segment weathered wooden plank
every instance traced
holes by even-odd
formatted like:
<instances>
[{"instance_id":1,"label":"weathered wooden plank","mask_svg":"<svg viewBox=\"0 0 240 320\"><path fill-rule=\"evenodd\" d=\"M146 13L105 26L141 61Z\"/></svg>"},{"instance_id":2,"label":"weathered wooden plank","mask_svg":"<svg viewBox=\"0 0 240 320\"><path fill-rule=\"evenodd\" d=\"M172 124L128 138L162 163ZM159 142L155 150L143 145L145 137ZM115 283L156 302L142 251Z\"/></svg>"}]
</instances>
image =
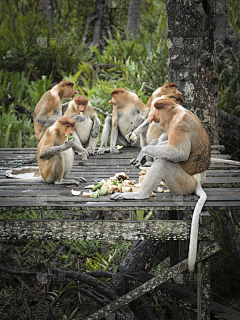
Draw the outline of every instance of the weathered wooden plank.
<instances>
[{"instance_id":1,"label":"weathered wooden plank","mask_svg":"<svg viewBox=\"0 0 240 320\"><path fill-rule=\"evenodd\" d=\"M172 239L177 240L185 240L189 239L189 236L191 221L169 221L165 220L137 221L88 221L50 220L0 220L0 239L50 239L54 240L65 239L71 240L84 239L92 240L93 239L115 241L116 239L127 240L132 240L157 239L168 240ZM206 230L202 230L199 237L204 236L206 239ZM208 234L207 238L213 235Z\"/></svg>"},{"instance_id":2,"label":"weathered wooden plank","mask_svg":"<svg viewBox=\"0 0 240 320\"><path fill-rule=\"evenodd\" d=\"M220 187L223 188L235 187L239 188L240 186L240 177L207 177L204 186L204 188L209 188L207 187L216 188ZM110 178L108 176L102 175L99 174L98 176L94 175L90 177L89 175L86 176L87 184L91 184L95 182L95 180L100 180L104 178L106 179ZM18 181L20 182L14 182L14 184L21 185L28 185L26 186L33 185L39 185L43 183L39 182L36 182L32 181L24 182ZM136 180L137 176L136 175L132 175L131 172L126 172L130 178ZM69 176L71 178L76 177L76 175L71 173ZM81 173L80 176L85 177L84 173ZM4 185L4 182L1 182L0 185ZM52 185L53 187L54 189L54 185Z\"/></svg>"},{"instance_id":3,"label":"weathered wooden plank","mask_svg":"<svg viewBox=\"0 0 240 320\"><path fill-rule=\"evenodd\" d=\"M71 188L59 189L43 189L40 191L37 187L33 190L27 186L27 188L15 189L7 188L9 189L2 189L2 186L0 186L0 202L5 200L2 198L8 197L12 197L17 198L22 197L27 198L32 197L41 198L45 198L46 201L74 201L87 202L93 199L81 197L81 193L79 196L73 196L71 193ZM171 201L175 202L179 204L186 202L197 200L198 198L196 195L176 196L171 193L160 193L156 190L156 196L143 200L146 202L157 202L161 201L162 202ZM234 192L226 192L225 189L217 191L211 191L210 193L206 187L205 191L208 197L208 201L236 201L240 200L240 190L234 190ZM109 195L95 199L95 201L110 201L110 195ZM88 190L81 188L83 187L73 188L73 189L85 192Z\"/></svg>"},{"instance_id":4,"label":"weathered wooden plank","mask_svg":"<svg viewBox=\"0 0 240 320\"><path fill-rule=\"evenodd\" d=\"M187 260L187 259L170 268L166 271L155 277L151 279L129 292L118 299L114 301L86 317L82 320L91 320L100 319L105 317L109 314L125 306L148 292L152 290L174 277L188 269ZM207 250L197 254L196 263L197 263L209 257L214 254L220 250L219 244L215 242L210 245Z\"/></svg>"},{"instance_id":5,"label":"weathered wooden plank","mask_svg":"<svg viewBox=\"0 0 240 320\"><path fill-rule=\"evenodd\" d=\"M4 201L0 203L0 207L10 209L10 208L27 209L25 208L34 209L38 209L43 208L46 210L58 210L62 209L66 210L66 208L71 209L92 211L90 210L128 210L161 210L184 210L187 208L193 210L196 204L195 202L186 202L182 204L178 204L173 202L132 202L102 202L91 200L86 203L80 202L66 201L45 202L37 201L34 199L27 198L21 197L23 198L9 198ZM236 209L240 209L240 201L208 201L204 207L204 209L213 209L226 210L226 208Z\"/></svg>"}]
</instances>

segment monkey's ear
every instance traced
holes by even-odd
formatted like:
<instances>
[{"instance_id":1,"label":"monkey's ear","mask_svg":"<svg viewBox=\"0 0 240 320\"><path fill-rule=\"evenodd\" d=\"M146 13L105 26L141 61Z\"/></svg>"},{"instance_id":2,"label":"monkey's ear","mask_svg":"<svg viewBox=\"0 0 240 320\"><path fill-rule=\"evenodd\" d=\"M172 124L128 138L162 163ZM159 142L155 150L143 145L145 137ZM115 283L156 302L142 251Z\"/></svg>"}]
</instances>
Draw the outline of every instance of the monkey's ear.
<instances>
[{"instance_id":1,"label":"monkey's ear","mask_svg":"<svg viewBox=\"0 0 240 320\"><path fill-rule=\"evenodd\" d=\"M154 105L156 109L162 109L164 106L169 105L170 105L171 102L169 100L165 99L161 99L157 101Z\"/></svg>"}]
</instances>

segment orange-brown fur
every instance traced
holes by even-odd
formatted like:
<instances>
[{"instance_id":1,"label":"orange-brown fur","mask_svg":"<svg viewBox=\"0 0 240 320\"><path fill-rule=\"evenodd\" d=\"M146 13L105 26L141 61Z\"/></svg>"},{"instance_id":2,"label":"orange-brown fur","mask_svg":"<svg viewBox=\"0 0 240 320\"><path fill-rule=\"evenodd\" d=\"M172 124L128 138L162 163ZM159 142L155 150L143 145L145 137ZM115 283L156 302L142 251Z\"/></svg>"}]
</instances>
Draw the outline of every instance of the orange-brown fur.
<instances>
[{"instance_id":1,"label":"orange-brown fur","mask_svg":"<svg viewBox=\"0 0 240 320\"><path fill-rule=\"evenodd\" d=\"M68 117L62 117L52 126L47 129L41 140L38 145L37 150L38 164L40 171L41 175L46 182L51 183L55 182L55 181L59 182L63 179L65 172L64 173L65 168L64 157L61 152L57 152L53 155L49 155L49 157L44 157L44 154L49 148L64 145L66 139L66 135L70 135L73 133L75 126L75 121ZM68 150L65 147L64 151Z\"/></svg>"},{"instance_id":2,"label":"orange-brown fur","mask_svg":"<svg viewBox=\"0 0 240 320\"><path fill-rule=\"evenodd\" d=\"M178 162L185 172L191 175L203 172L208 169L211 159L211 147L209 138L198 117L188 110L178 106L175 102L169 103L168 100L160 100L154 104L157 110L149 117L155 121L159 122L161 126L165 129L168 134L168 140L169 145L177 147L186 134L188 134L191 140L191 151L188 159L185 161Z\"/></svg>"},{"instance_id":3,"label":"orange-brown fur","mask_svg":"<svg viewBox=\"0 0 240 320\"><path fill-rule=\"evenodd\" d=\"M152 140L159 138L165 131L158 123L154 122L153 122L149 125L146 136L147 144L149 144L153 141ZM178 104L182 104L184 100L181 95L180 95L176 93L168 93L170 94L163 95L162 94L161 99L165 99L173 101ZM152 106L151 111L153 107L154 108L154 106ZM167 90L166 88L165 90ZM154 111L154 109L152 110Z\"/></svg>"},{"instance_id":4,"label":"orange-brown fur","mask_svg":"<svg viewBox=\"0 0 240 320\"><path fill-rule=\"evenodd\" d=\"M56 120L62 116L62 107L61 100L64 98L72 98L77 92L73 87L74 84L72 82L63 80L59 83L50 90L45 93L40 100L36 106L34 112L33 116L35 133L37 141L40 141L45 131L43 130L44 124L37 121L39 116L41 119L41 115L47 121L50 117L54 117ZM56 115L53 111L57 111Z\"/></svg>"}]
</instances>

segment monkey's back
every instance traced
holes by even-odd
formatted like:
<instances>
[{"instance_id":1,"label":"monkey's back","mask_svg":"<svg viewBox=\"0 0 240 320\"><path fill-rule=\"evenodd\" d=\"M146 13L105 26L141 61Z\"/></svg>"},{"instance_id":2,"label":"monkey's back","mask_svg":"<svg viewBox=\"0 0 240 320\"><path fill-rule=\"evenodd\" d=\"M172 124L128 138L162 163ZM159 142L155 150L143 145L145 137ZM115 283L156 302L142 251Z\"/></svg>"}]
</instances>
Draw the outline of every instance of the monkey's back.
<instances>
[{"instance_id":1,"label":"monkey's back","mask_svg":"<svg viewBox=\"0 0 240 320\"><path fill-rule=\"evenodd\" d=\"M191 141L191 151L188 160L179 162L179 164L188 174L192 175L203 172L209 168L211 159L211 146L209 138L207 134L198 117L188 110L185 116L185 131L189 134Z\"/></svg>"},{"instance_id":2,"label":"monkey's back","mask_svg":"<svg viewBox=\"0 0 240 320\"><path fill-rule=\"evenodd\" d=\"M43 127L43 125L36 121L36 119L39 113L43 111L50 116L53 115L54 107L54 98L51 93L51 90L47 91L47 93L46 91L37 104L34 110L33 116L34 124L34 128L37 141L39 142L39 136Z\"/></svg>"}]
</instances>

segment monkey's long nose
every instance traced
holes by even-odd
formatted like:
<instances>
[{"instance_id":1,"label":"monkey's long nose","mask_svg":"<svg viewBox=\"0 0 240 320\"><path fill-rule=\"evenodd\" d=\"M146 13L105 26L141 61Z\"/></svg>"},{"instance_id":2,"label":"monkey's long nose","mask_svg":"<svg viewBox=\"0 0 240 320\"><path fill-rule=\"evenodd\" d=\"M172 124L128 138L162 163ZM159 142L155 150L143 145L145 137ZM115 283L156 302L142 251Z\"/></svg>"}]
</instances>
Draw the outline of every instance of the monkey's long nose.
<instances>
[{"instance_id":1,"label":"monkey's long nose","mask_svg":"<svg viewBox=\"0 0 240 320\"><path fill-rule=\"evenodd\" d=\"M112 99L108 102L111 104L113 104L113 100Z\"/></svg>"},{"instance_id":2,"label":"monkey's long nose","mask_svg":"<svg viewBox=\"0 0 240 320\"><path fill-rule=\"evenodd\" d=\"M180 95L182 95L182 92L181 92L177 89L176 93Z\"/></svg>"},{"instance_id":3,"label":"monkey's long nose","mask_svg":"<svg viewBox=\"0 0 240 320\"><path fill-rule=\"evenodd\" d=\"M152 113L148 118L148 122L149 124L153 122L154 120L154 113Z\"/></svg>"}]
</instances>

